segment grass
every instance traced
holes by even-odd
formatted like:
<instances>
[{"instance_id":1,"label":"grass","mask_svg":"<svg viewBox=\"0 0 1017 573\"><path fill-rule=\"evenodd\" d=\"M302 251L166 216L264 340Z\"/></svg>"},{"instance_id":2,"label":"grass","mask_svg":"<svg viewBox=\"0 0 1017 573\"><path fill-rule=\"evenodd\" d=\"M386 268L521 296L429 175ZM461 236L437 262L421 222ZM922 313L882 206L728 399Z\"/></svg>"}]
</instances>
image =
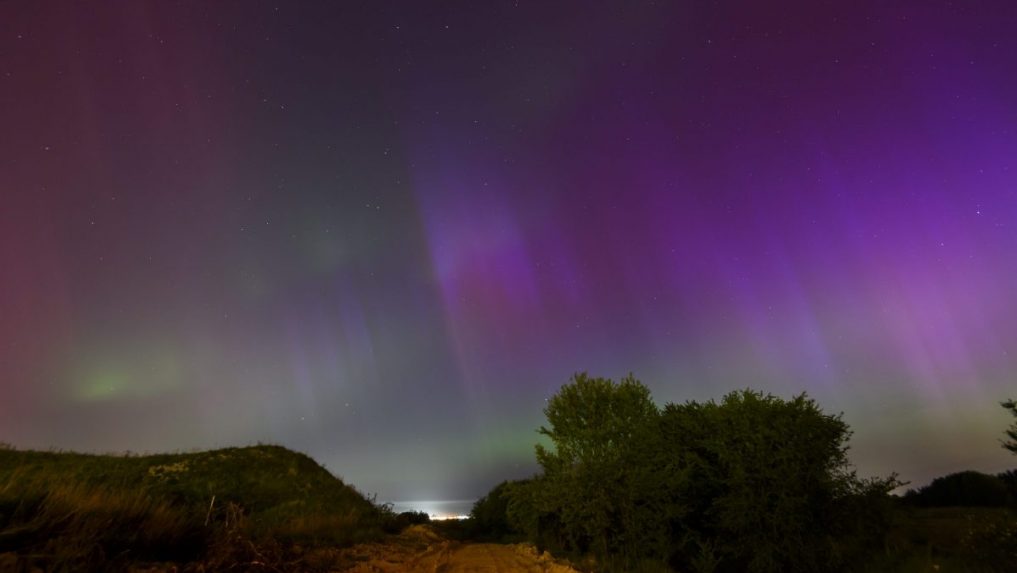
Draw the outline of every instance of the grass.
<instances>
[{"instance_id":1,"label":"grass","mask_svg":"<svg viewBox=\"0 0 1017 573\"><path fill-rule=\"evenodd\" d=\"M140 562L204 563L205 568L272 563L271 568L283 571L288 563L302 570L312 570L299 556L309 547L335 547L380 538L393 517L307 456L278 446L256 446L191 453L150 455L98 455L0 449L0 553L15 554L21 566L70 571L126 569Z\"/></svg>"},{"instance_id":2,"label":"grass","mask_svg":"<svg viewBox=\"0 0 1017 573\"><path fill-rule=\"evenodd\" d=\"M899 507L896 512L894 525L888 536L884 553L873 560L864 570L874 572L890 572L991 573L1012 571L1017 559L1017 514L1012 509L998 508L964 507L920 508Z\"/></svg>"}]
</instances>

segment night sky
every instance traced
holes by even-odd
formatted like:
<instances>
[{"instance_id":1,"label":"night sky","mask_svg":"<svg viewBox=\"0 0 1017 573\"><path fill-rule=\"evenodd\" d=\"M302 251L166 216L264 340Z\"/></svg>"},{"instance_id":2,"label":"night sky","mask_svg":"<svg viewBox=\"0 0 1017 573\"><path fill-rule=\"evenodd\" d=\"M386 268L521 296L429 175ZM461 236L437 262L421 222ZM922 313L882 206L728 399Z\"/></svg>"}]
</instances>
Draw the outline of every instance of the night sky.
<instances>
[{"instance_id":1,"label":"night sky","mask_svg":"<svg viewBox=\"0 0 1017 573\"><path fill-rule=\"evenodd\" d=\"M22 447L145 452L273 442L309 453L347 481L383 500L468 499L482 494L500 480L531 475L544 401L577 370L617 378L631 371L651 388L657 402L711 399L745 386L787 396L805 391L854 428L851 456L862 474L899 473L916 484L962 468L996 472L1014 464L998 442L1010 420L998 401L1017 396L1017 8L1013 2L544 2L45 2L10 0L0 3L0 440Z\"/></svg>"}]
</instances>

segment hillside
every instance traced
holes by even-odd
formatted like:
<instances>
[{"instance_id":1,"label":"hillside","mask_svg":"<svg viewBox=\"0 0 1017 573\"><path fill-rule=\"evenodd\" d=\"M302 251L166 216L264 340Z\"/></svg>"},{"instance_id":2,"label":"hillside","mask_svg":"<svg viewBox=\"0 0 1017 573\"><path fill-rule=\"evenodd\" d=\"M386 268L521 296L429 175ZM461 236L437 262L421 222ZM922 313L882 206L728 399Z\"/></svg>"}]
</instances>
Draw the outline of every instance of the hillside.
<instances>
[{"instance_id":1,"label":"hillside","mask_svg":"<svg viewBox=\"0 0 1017 573\"><path fill-rule=\"evenodd\" d=\"M293 558L289 550L303 546L341 546L380 537L387 513L307 456L278 446L258 446L189 453L149 455L104 455L0 449L0 552L37 562L44 568L113 569L138 561L212 562L216 560L243 563L253 551L262 561L269 552L280 562Z\"/></svg>"}]
</instances>

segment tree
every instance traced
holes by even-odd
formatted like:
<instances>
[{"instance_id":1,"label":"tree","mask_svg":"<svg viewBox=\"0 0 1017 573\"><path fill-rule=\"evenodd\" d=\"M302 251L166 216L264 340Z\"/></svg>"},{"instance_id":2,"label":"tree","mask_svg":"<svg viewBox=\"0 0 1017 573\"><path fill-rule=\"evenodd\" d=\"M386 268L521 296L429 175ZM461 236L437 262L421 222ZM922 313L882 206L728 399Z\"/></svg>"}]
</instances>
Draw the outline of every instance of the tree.
<instances>
[{"instance_id":1,"label":"tree","mask_svg":"<svg viewBox=\"0 0 1017 573\"><path fill-rule=\"evenodd\" d=\"M627 448L659 413L648 389L630 374L617 383L605 378L591 378L585 373L576 373L569 384L564 385L549 401L544 410L550 428L542 426L537 432L550 438L554 446L553 453L540 445L536 446L538 460L546 473L593 465L614 462L622 456Z\"/></svg>"},{"instance_id":2,"label":"tree","mask_svg":"<svg viewBox=\"0 0 1017 573\"><path fill-rule=\"evenodd\" d=\"M1001 446L1017 455L1017 422L1014 422L1005 432L1009 439L1003 442ZM1017 417L1017 401L1011 399L1001 403L1002 407L1007 410L1015 417Z\"/></svg>"},{"instance_id":3,"label":"tree","mask_svg":"<svg viewBox=\"0 0 1017 573\"><path fill-rule=\"evenodd\" d=\"M645 452L659 412L647 388L630 375L616 383L610 379L589 377L586 373L578 373L549 400L544 410L549 425L539 428L539 433L549 438L553 445L553 450L537 445L537 458L544 471L543 479L533 481L542 490L535 498L540 500L538 522L562 529L550 536L562 538L568 549L606 556L616 548L625 547L629 537L639 534L625 525L634 523L641 468L646 466L635 461ZM549 532L543 531L539 534L546 538Z\"/></svg>"},{"instance_id":4,"label":"tree","mask_svg":"<svg viewBox=\"0 0 1017 573\"><path fill-rule=\"evenodd\" d=\"M728 393L720 402L668 404L661 415L662 444L672 464L687 471L687 478L676 493L687 514L672 524L672 531L685 532L677 536L673 564L686 567L702 553L702 544L708 541L729 569L754 572L831 570L837 539L849 536L842 524L855 520L865 505L862 498L883 496L898 483L895 479L861 481L849 468L846 445L851 431L839 415L825 415L814 401L803 394L788 400L750 390Z\"/></svg>"}]
</instances>

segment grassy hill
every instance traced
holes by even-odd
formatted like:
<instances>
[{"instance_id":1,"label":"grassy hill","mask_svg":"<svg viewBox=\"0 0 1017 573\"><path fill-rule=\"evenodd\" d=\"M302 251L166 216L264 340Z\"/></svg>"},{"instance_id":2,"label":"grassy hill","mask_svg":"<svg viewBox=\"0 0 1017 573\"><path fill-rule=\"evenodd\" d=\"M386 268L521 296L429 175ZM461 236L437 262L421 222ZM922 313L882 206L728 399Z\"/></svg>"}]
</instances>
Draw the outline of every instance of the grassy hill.
<instances>
[{"instance_id":1,"label":"grassy hill","mask_svg":"<svg viewBox=\"0 0 1017 573\"><path fill-rule=\"evenodd\" d=\"M307 456L278 446L256 446L191 453L123 456L0 449L0 554L15 555L23 562L27 559L44 569L111 570L141 561L203 562L209 566L273 560L282 563L307 546L339 546L380 537L390 515ZM314 569L304 562L302 569Z\"/></svg>"}]
</instances>

